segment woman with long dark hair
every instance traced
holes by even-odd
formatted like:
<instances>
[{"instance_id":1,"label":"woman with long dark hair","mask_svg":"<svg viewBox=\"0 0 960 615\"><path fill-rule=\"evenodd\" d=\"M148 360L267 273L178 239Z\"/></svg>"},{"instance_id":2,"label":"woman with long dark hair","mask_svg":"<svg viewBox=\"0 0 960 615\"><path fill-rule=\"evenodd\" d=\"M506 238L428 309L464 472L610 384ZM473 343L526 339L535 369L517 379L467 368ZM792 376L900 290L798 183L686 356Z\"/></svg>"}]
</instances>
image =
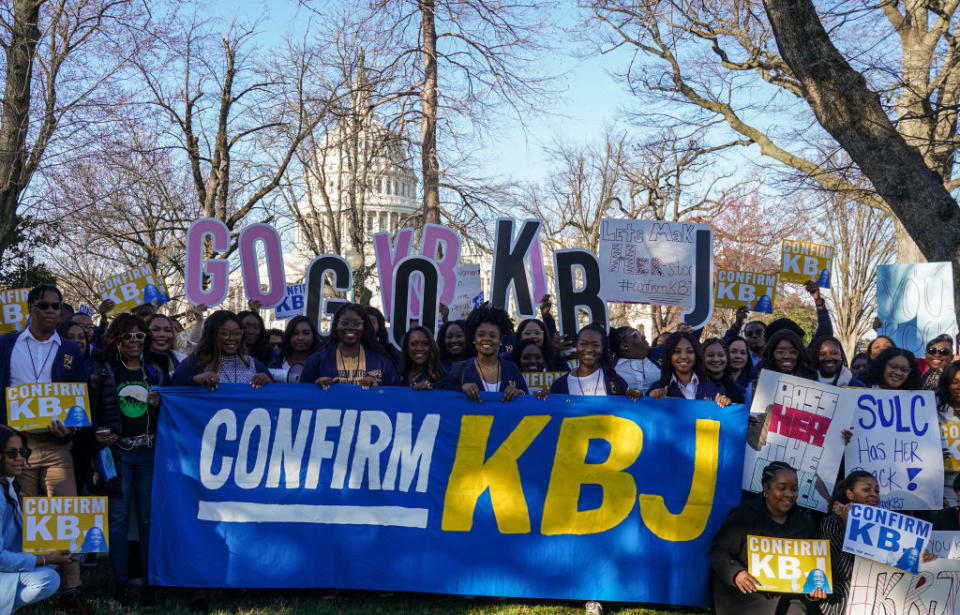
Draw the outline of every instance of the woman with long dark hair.
<instances>
[{"instance_id":1,"label":"woman with long dark hair","mask_svg":"<svg viewBox=\"0 0 960 615\"><path fill-rule=\"evenodd\" d=\"M5 425L0 425L0 489L3 493L0 499L0 614L8 615L25 606L39 602L53 595L60 585L60 576L54 566L70 563L70 551L58 550L51 553L36 555L22 552L22 537L23 515L20 503L20 490L17 478L23 473L30 454L26 436Z\"/></svg>"},{"instance_id":2,"label":"woman with long dark hair","mask_svg":"<svg viewBox=\"0 0 960 615\"><path fill-rule=\"evenodd\" d=\"M290 319L283 333L279 351L269 366L276 380L282 375L285 382L290 383L299 382L307 359L320 348L320 339L315 325L310 319L302 315L297 315Z\"/></svg>"},{"instance_id":3,"label":"woman with long dark hair","mask_svg":"<svg viewBox=\"0 0 960 615\"><path fill-rule=\"evenodd\" d=\"M439 348L441 365L448 373L453 365L470 358L474 355L474 351L468 342L466 320L452 320L444 323L437 332L436 340Z\"/></svg>"},{"instance_id":4,"label":"woman with long dark hair","mask_svg":"<svg viewBox=\"0 0 960 615\"><path fill-rule=\"evenodd\" d=\"M431 389L442 381L445 375L445 371L439 362L439 350L431 334L430 330L422 326L414 326L407 331L402 341L400 371L400 384L410 386L415 390Z\"/></svg>"},{"instance_id":5,"label":"woman with long dark hair","mask_svg":"<svg viewBox=\"0 0 960 615\"><path fill-rule=\"evenodd\" d=\"M754 367L746 340L740 336L733 336L725 339L727 346L728 356L729 372L731 377L741 389L745 392L752 381L753 377Z\"/></svg>"},{"instance_id":6,"label":"woman with long dark hair","mask_svg":"<svg viewBox=\"0 0 960 615\"><path fill-rule=\"evenodd\" d=\"M394 386L397 382L397 375L393 362L387 357L385 349L376 338L366 309L360 305L347 303L337 310L331 324L330 335L325 347L311 355L304 366L301 382L313 382L325 389L335 383L356 384L365 389L375 386Z\"/></svg>"},{"instance_id":7,"label":"woman with long dark hair","mask_svg":"<svg viewBox=\"0 0 960 615\"><path fill-rule=\"evenodd\" d=\"M249 383L254 389L272 381L267 368L261 361L244 352L244 340L245 332L241 321L237 315L227 310L217 310L204 322L200 340L192 353L175 370L171 383L176 386L194 385L205 386L213 390L221 383Z\"/></svg>"},{"instance_id":8,"label":"woman with long dark hair","mask_svg":"<svg viewBox=\"0 0 960 615\"><path fill-rule=\"evenodd\" d=\"M274 357L274 352L269 343L269 337L263 319L257 311L245 310L236 314L244 331L244 354L248 354L264 365L270 364Z\"/></svg>"},{"instance_id":9,"label":"woman with long dark hair","mask_svg":"<svg viewBox=\"0 0 960 615\"><path fill-rule=\"evenodd\" d=\"M520 323L516 330L514 350L519 343L525 340L532 340L539 346L545 360L546 371L569 371L569 364L562 357L558 357L554 354L553 345L553 339L544 323L537 319L526 319ZM512 359L513 353L502 353L505 358Z\"/></svg>"},{"instance_id":10,"label":"woman with long dark hair","mask_svg":"<svg viewBox=\"0 0 960 615\"><path fill-rule=\"evenodd\" d=\"M666 397L688 399L712 400L723 406L729 405L730 401L707 377L703 366L704 362L702 351L695 335L689 332L674 332L668 337L663 346L663 355L660 380L656 386L647 392L649 396L658 400Z\"/></svg>"},{"instance_id":11,"label":"woman with long dark hair","mask_svg":"<svg viewBox=\"0 0 960 615\"><path fill-rule=\"evenodd\" d=\"M519 395L528 393L526 382L518 366L511 361L499 356L500 344L503 336L512 334L513 330L510 318L504 310L487 306L483 306L472 311L467 321L467 334L476 351L476 357L459 362L449 371L440 388L463 391L472 401L481 402L480 391L502 392L501 401L510 401Z\"/></svg>"},{"instance_id":12,"label":"woman with long dark hair","mask_svg":"<svg viewBox=\"0 0 960 615\"><path fill-rule=\"evenodd\" d=\"M745 403L745 393L734 380L730 373L728 349L726 344L721 338L710 338L703 343L702 348L704 356L704 372L711 382L733 403Z\"/></svg>"},{"instance_id":13,"label":"woman with long dark hair","mask_svg":"<svg viewBox=\"0 0 960 615\"><path fill-rule=\"evenodd\" d=\"M174 349L175 342L174 322L168 317L159 313L155 313L145 320L151 340L148 351L169 376L186 356L184 354Z\"/></svg>"},{"instance_id":14,"label":"woman with long dark hair","mask_svg":"<svg viewBox=\"0 0 960 615\"><path fill-rule=\"evenodd\" d=\"M919 367L913 353L908 350L894 347L886 349L874 358L870 363L866 381L867 385L875 388L893 390L920 390L920 376Z\"/></svg>"},{"instance_id":15,"label":"woman with long dark hair","mask_svg":"<svg viewBox=\"0 0 960 615\"><path fill-rule=\"evenodd\" d=\"M379 344L383 354L392 362L395 368L399 367L400 361L400 355L390 341L386 325L385 318L380 309L367 305L365 310L373 330L373 336Z\"/></svg>"},{"instance_id":16,"label":"woman with long dark hair","mask_svg":"<svg viewBox=\"0 0 960 615\"><path fill-rule=\"evenodd\" d=\"M751 404L761 370L767 370L808 379L816 379L816 374L806 348L800 336L795 332L789 329L780 329L768 339L761 352L761 357L746 396L747 402Z\"/></svg>"},{"instance_id":17,"label":"woman with long dark hair","mask_svg":"<svg viewBox=\"0 0 960 615\"><path fill-rule=\"evenodd\" d=\"M944 367L938 382L937 396L938 418L942 431L946 431L946 437L953 431L954 437L944 438L945 444L948 439L955 441L960 437L960 361L951 363ZM944 451L945 468L944 487L944 499L947 504L953 506L957 505L956 493L953 488L954 482L960 474L956 468L960 465L960 461L952 450L945 446Z\"/></svg>"}]
</instances>

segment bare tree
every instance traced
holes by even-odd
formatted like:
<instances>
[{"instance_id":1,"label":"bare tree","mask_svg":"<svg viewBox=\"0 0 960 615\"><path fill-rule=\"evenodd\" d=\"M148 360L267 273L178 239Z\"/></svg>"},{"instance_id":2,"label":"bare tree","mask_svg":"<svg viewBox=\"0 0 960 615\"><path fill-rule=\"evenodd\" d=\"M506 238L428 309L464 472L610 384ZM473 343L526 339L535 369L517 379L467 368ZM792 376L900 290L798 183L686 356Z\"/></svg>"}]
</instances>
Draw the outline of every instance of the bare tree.
<instances>
[{"instance_id":1,"label":"bare tree","mask_svg":"<svg viewBox=\"0 0 960 615\"><path fill-rule=\"evenodd\" d=\"M0 43L4 51L4 91L0 121L0 256L10 245L22 239L17 232L25 217L19 210L26 191L45 158L68 152L80 142L94 138L94 127L104 106L117 104L117 100L106 92L108 83L124 65L127 58L139 52L127 29L150 28L149 14L139 2L128 0L11 0L0 7Z\"/></svg>"}]
</instances>

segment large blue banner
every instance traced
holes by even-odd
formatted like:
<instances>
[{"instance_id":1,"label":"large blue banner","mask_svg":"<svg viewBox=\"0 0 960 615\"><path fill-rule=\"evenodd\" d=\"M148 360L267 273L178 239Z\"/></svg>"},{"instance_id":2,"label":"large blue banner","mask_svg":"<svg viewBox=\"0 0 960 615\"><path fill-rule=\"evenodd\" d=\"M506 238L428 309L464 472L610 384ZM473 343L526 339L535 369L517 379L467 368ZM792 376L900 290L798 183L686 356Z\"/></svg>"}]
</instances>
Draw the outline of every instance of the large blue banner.
<instances>
[{"instance_id":1,"label":"large blue banner","mask_svg":"<svg viewBox=\"0 0 960 615\"><path fill-rule=\"evenodd\" d=\"M476 404L457 392L415 392L405 387L365 390L341 384L324 391L313 385L273 385L254 390L246 385L222 385L212 392L200 387L164 388L157 444L150 545L150 582L160 585L224 587L328 587L521 597L708 605L709 543L730 509L739 502L747 409L701 401L552 396L544 402L527 395L505 405L492 393Z\"/></svg>"}]
</instances>

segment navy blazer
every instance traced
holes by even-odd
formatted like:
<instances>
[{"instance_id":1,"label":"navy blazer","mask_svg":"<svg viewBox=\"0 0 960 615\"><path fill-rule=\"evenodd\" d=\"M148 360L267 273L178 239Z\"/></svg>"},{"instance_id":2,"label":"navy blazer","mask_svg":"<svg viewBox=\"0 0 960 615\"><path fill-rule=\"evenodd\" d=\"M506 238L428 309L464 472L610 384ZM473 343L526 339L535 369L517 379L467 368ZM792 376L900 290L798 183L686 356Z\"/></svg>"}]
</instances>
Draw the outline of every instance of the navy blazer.
<instances>
[{"instance_id":1,"label":"navy blazer","mask_svg":"<svg viewBox=\"0 0 960 615\"><path fill-rule=\"evenodd\" d=\"M455 364L447 373L446 377L439 384L437 388L451 390L461 390L464 383L475 383L481 391L485 391L482 379L477 369L475 361L471 358ZM529 393L525 378L517 365L511 361L504 359L500 359L501 371L501 379L499 385L499 391L505 391L511 383L524 393Z\"/></svg>"},{"instance_id":2,"label":"navy blazer","mask_svg":"<svg viewBox=\"0 0 960 615\"><path fill-rule=\"evenodd\" d=\"M302 383L313 383L320 377L337 378L339 374L337 363L337 346L334 345L313 353L305 362L300 381ZM366 372L379 372L379 386L396 386L399 381L393 362L385 356L364 346Z\"/></svg>"},{"instance_id":3,"label":"navy blazer","mask_svg":"<svg viewBox=\"0 0 960 615\"><path fill-rule=\"evenodd\" d=\"M624 379L615 373L611 374L606 368L601 367L606 393L608 396L617 395L625 395L628 387ZM550 394L569 394L569 381L570 371L555 380L551 387Z\"/></svg>"},{"instance_id":4,"label":"navy blazer","mask_svg":"<svg viewBox=\"0 0 960 615\"><path fill-rule=\"evenodd\" d=\"M700 400L708 400L713 401L717 395L723 393L707 376L699 378L699 382L696 390L695 399ZM684 398L677 384L671 380L667 387L666 397L682 399ZM658 383L648 390L646 394L655 389L661 388L664 384Z\"/></svg>"},{"instance_id":5,"label":"navy blazer","mask_svg":"<svg viewBox=\"0 0 960 615\"><path fill-rule=\"evenodd\" d=\"M64 382L87 383L88 379L84 354L78 346L65 338L61 337L61 343L51 366L51 382ZM24 332L11 332L0 337L0 391L4 391L11 383L11 359L14 346L18 337ZM0 395L0 422L7 424L6 395Z\"/></svg>"},{"instance_id":6,"label":"navy blazer","mask_svg":"<svg viewBox=\"0 0 960 615\"><path fill-rule=\"evenodd\" d=\"M187 386L196 385L192 378L200 372L196 355L191 354L183 361L178 365L171 378L170 386ZM253 358L256 373L269 373L268 369L258 359Z\"/></svg>"}]
</instances>

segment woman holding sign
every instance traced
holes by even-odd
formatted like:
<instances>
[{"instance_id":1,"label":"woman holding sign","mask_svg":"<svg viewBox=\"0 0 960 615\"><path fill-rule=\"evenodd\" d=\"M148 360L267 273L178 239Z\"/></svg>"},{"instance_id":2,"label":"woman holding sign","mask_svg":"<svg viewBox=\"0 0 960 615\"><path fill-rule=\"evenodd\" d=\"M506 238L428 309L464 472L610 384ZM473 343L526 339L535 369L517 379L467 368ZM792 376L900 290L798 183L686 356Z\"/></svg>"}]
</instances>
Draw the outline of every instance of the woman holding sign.
<instances>
[{"instance_id":1,"label":"woman holding sign","mask_svg":"<svg viewBox=\"0 0 960 615\"><path fill-rule=\"evenodd\" d=\"M760 371L764 369L803 378L813 379L817 376L807 351L800 336L792 330L782 329L772 335L765 345L752 382L746 396L747 401L751 403Z\"/></svg>"},{"instance_id":2,"label":"woman holding sign","mask_svg":"<svg viewBox=\"0 0 960 615\"><path fill-rule=\"evenodd\" d=\"M719 338L712 338L703 343L704 361L704 370L710 381L733 403L745 403L745 393L735 381L730 372L729 354L726 344Z\"/></svg>"},{"instance_id":3,"label":"woman holding sign","mask_svg":"<svg viewBox=\"0 0 960 615\"><path fill-rule=\"evenodd\" d=\"M722 407L729 405L731 401L707 377L703 366L704 362L701 348L694 334L689 332L675 332L669 336L663 346L663 358L660 382L648 392L649 396L657 400L667 397L694 400L714 400Z\"/></svg>"},{"instance_id":4,"label":"woman holding sign","mask_svg":"<svg viewBox=\"0 0 960 615\"><path fill-rule=\"evenodd\" d=\"M53 566L70 562L70 551L59 551L42 555L22 553L22 511L20 505L19 487L16 480L23 472L30 453L25 437L18 432L5 425L0 425L0 486L4 494L0 505L0 615L9 615L24 606L44 600L56 592L60 583L60 575Z\"/></svg>"},{"instance_id":5,"label":"woman holding sign","mask_svg":"<svg viewBox=\"0 0 960 615\"><path fill-rule=\"evenodd\" d=\"M508 402L520 395L528 392L525 379L518 366L511 361L498 356L502 336L513 333L510 318L504 310L487 306L483 306L472 311L467 321L468 336L477 352L476 357L458 363L449 371L440 388L452 390L460 390L475 402L481 402L480 391L502 393L501 401Z\"/></svg>"},{"instance_id":6,"label":"woman holding sign","mask_svg":"<svg viewBox=\"0 0 960 615\"><path fill-rule=\"evenodd\" d=\"M365 308L356 304L346 304L337 311L331 323L331 333L326 347L310 356L305 365L301 377L301 382L313 382L325 389L336 383L360 385L364 390L374 386L396 386L397 376L394 365L376 338Z\"/></svg>"},{"instance_id":7,"label":"woman holding sign","mask_svg":"<svg viewBox=\"0 0 960 615\"><path fill-rule=\"evenodd\" d=\"M798 595L773 592L760 592L760 583L748 570L748 536L795 539L816 539L817 535L815 524L809 515L796 506L799 486L796 472L788 463L777 461L765 466L762 475L763 497L749 499L731 511L711 543L709 554L714 573L714 607L717 615L759 615L763 614L794 615L810 612L816 613L816 606L810 599L821 600L827 597L825 591L818 588L807 597Z\"/></svg>"},{"instance_id":8,"label":"woman holding sign","mask_svg":"<svg viewBox=\"0 0 960 615\"><path fill-rule=\"evenodd\" d=\"M445 371L441 366L439 360L439 351L429 329L422 326L416 326L409 329L403 337L400 365L400 383L409 386L415 390L422 390L431 389L441 381L445 375Z\"/></svg>"},{"instance_id":9,"label":"woman holding sign","mask_svg":"<svg viewBox=\"0 0 960 615\"><path fill-rule=\"evenodd\" d=\"M552 383L550 393L557 394L596 396L626 395L635 400L642 396L642 391L635 388L629 388L627 384L607 363L608 356L607 339L603 327L595 323L581 328L576 339L576 347L578 366ZM546 392L542 390L538 397L546 399Z\"/></svg>"},{"instance_id":10,"label":"woman holding sign","mask_svg":"<svg viewBox=\"0 0 960 615\"><path fill-rule=\"evenodd\" d=\"M214 390L221 383L248 383L256 389L272 381L265 365L253 357L243 352L245 335L243 326L236 314L227 310L217 310L204 322L201 337L193 353L178 366L173 375L171 384L175 386L199 385Z\"/></svg>"},{"instance_id":11,"label":"woman holding sign","mask_svg":"<svg viewBox=\"0 0 960 615\"><path fill-rule=\"evenodd\" d=\"M306 316L298 315L290 319L283 333L278 354L269 365L269 369L276 370L285 377L286 383L294 383L299 382L305 364L310 355L317 351L320 346L319 336L315 325Z\"/></svg>"},{"instance_id":12,"label":"woman holding sign","mask_svg":"<svg viewBox=\"0 0 960 615\"><path fill-rule=\"evenodd\" d=\"M853 372L847 366L847 360L840 341L832 336L821 336L812 342L809 349L809 354L812 359L814 368L819 382L836 386L865 387L864 383L855 376Z\"/></svg>"},{"instance_id":13,"label":"woman holding sign","mask_svg":"<svg viewBox=\"0 0 960 615\"><path fill-rule=\"evenodd\" d=\"M465 320L454 320L443 323L438 332L436 339L439 349L441 365L448 373L454 364L471 358L473 354L467 342L467 329Z\"/></svg>"},{"instance_id":14,"label":"woman holding sign","mask_svg":"<svg viewBox=\"0 0 960 615\"><path fill-rule=\"evenodd\" d=\"M912 352L899 348L887 348L870 362L866 383L873 388L892 390L919 390L921 382L918 364Z\"/></svg>"}]
</instances>

